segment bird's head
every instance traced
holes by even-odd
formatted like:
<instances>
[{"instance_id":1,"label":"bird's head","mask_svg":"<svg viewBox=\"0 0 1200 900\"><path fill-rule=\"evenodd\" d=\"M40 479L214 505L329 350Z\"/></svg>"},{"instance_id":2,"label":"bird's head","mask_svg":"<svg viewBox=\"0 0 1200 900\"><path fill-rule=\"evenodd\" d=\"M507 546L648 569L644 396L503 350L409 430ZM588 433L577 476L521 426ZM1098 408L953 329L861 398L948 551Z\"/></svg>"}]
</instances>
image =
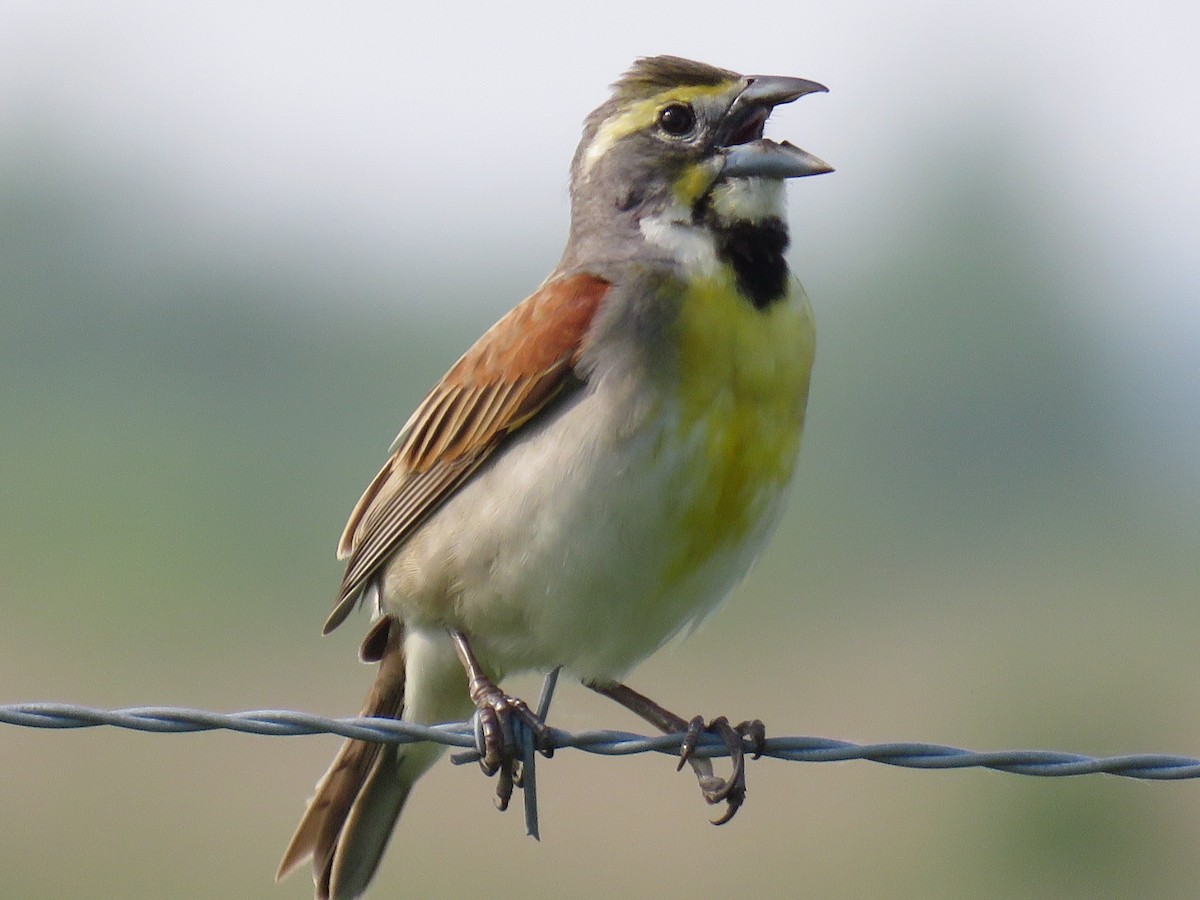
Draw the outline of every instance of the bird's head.
<instances>
[{"instance_id":1,"label":"bird's head","mask_svg":"<svg viewBox=\"0 0 1200 900\"><path fill-rule=\"evenodd\" d=\"M743 75L669 55L641 59L614 84L612 97L587 118L582 139L572 164L573 219L577 231L594 227L613 228L615 217L633 226L649 217L683 222L708 217L726 221L756 220L781 214L782 180L833 171L824 161L788 143L764 138L764 127L774 107L827 88L815 82L793 77Z\"/></svg>"}]
</instances>

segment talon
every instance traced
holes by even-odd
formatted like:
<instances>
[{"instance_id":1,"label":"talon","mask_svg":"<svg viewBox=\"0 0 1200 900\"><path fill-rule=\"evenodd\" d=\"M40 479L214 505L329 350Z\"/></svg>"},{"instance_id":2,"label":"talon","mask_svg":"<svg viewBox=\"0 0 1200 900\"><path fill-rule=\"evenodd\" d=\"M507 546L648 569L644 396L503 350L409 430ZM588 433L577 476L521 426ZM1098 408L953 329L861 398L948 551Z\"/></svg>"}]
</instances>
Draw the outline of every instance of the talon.
<instances>
[{"instance_id":1,"label":"talon","mask_svg":"<svg viewBox=\"0 0 1200 900\"><path fill-rule=\"evenodd\" d=\"M729 821L744 802L746 794L745 775L746 739L750 741L749 750L756 759L766 750L765 728L759 719L741 722L736 728L730 726L727 718L719 717L707 725L700 716L687 721L624 684L617 682L591 682L588 687L614 700L666 733L683 733L678 768L690 764L696 776L704 799L710 804L726 803L726 810L713 824L719 825ZM712 760L708 756L696 757L695 751L702 733L716 734L725 745L731 760L733 771L728 779L719 778L713 772Z\"/></svg>"},{"instance_id":2,"label":"talon","mask_svg":"<svg viewBox=\"0 0 1200 900\"><path fill-rule=\"evenodd\" d=\"M733 771L728 779L722 781L721 785L714 791L705 792L705 799L711 804L726 801L732 802L737 794L744 794L745 787L744 762L744 751L741 735L730 726L726 717L718 717L709 724L707 731L716 734L725 744L730 756ZM740 805L742 797L736 797L736 805Z\"/></svg>"},{"instance_id":3,"label":"talon","mask_svg":"<svg viewBox=\"0 0 1200 900\"><path fill-rule=\"evenodd\" d=\"M717 819L710 820L711 824L718 826L725 824L731 820L737 812L741 805L741 798L736 803L731 799L727 803L727 807L725 813Z\"/></svg>"},{"instance_id":4,"label":"talon","mask_svg":"<svg viewBox=\"0 0 1200 900\"><path fill-rule=\"evenodd\" d=\"M481 706L478 711L484 746L484 753L480 756L479 763L481 770L489 777L494 776L499 769L503 760L503 729L496 711L490 706Z\"/></svg>"},{"instance_id":5,"label":"talon","mask_svg":"<svg viewBox=\"0 0 1200 900\"><path fill-rule=\"evenodd\" d=\"M701 736L707 729L702 717L696 716L688 723L684 738L681 744L680 755L676 771L682 770L683 766L690 760Z\"/></svg>"},{"instance_id":6,"label":"talon","mask_svg":"<svg viewBox=\"0 0 1200 900\"><path fill-rule=\"evenodd\" d=\"M508 808L513 792L515 781L512 761L508 759L500 768L495 797L495 804L497 809L503 812Z\"/></svg>"},{"instance_id":7,"label":"talon","mask_svg":"<svg viewBox=\"0 0 1200 900\"><path fill-rule=\"evenodd\" d=\"M757 757L764 750L765 727L757 720L740 723L737 727L730 726L727 717L721 716L706 724L700 716L689 721L681 747L679 768L688 761L695 765L710 762L693 758L701 733L715 734L724 743L731 761L732 771L728 779L712 774L711 765L706 766L707 771L697 769L697 777L702 795L708 804L726 803L726 808L723 814L712 822L719 826L731 820L743 803L746 795L745 774L745 738L751 740L752 753Z\"/></svg>"}]
</instances>

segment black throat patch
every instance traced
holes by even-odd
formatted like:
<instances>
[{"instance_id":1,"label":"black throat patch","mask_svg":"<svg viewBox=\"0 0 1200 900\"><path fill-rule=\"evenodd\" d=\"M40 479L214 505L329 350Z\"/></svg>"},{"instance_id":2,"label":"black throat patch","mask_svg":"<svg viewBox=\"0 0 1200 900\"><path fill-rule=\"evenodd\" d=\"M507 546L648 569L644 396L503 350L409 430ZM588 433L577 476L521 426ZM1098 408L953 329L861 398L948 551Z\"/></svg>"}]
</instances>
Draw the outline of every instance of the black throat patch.
<instances>
[{"instance_id":1,"label":"black throat patch","mask_svg":"<svg viewBox=\"0 0 1200 900\"><path fill-rule=\"evenodd\" d=\"M730 264L735 273L737 285L744 295L761 311L787 295L789 271L784 254L790 242L785 223L779 219L768 219L760 223L740 222L714 228L718 258Z\"/></svg>"},{"instance_id":2,"label":"black throat patch","mask_svg":"<svg viewBox=\"0 0 1200 900\"><path fill-rule=\"evenodd\" d=\"M772 217L759 222L739 221L731 223L719 223L708 216L707 226L715 236L717 257L734 269L737 286L756 308L761 310L786 297L790 272L784 255L790 242L786 226L782 219ZM702 214L708 210L699 210Z\"/></svg>"}]
</instances>

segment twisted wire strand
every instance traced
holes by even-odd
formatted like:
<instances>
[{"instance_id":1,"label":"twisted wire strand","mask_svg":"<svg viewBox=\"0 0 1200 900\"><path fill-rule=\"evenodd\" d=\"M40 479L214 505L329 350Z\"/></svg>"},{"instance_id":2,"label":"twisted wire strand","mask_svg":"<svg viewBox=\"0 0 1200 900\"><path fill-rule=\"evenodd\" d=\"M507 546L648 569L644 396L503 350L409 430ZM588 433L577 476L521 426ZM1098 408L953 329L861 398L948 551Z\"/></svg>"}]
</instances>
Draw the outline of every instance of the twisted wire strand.
<instances>
[{"instance_id":1,"label":"twisted wire strand","mask_svg":"<svg viewBox=\"0 0 1200 900\"><path fill-rule=\"evenodd\" d=\"M253 710L227 714L180 707L139 707L108 710L64 703L23 703L0 706L0 723L32 728L73 729L106 725L131 730L162 733L189 733L222 729L254 735L287 736L330 734L367 741L405 743L428 741L473 751L459 756L459 761L469 761L479 752L473 721L431 726L384 718L364 717L329 718L292 710ZM1171 780L1200 778L1200 759L1164 754L1143 754L1097 757L1043 750L1009 750L978 752L942 745L911 742L864 744L819 737L789 736L767 738L764 756L797 762L834 762L861 760L915 769L956 769L977 767L1030 776L1055 777L1102 773L1145 780ZM650 736L614 730L571 732L551 727L547 730L552 749L572 748L599 755L620 756L649 752L677 755L684 736L680 734ZM721 757L729 755L726 747L716 736L702 735L696 751L697 756Z\"/></svg>"}]
</instances>

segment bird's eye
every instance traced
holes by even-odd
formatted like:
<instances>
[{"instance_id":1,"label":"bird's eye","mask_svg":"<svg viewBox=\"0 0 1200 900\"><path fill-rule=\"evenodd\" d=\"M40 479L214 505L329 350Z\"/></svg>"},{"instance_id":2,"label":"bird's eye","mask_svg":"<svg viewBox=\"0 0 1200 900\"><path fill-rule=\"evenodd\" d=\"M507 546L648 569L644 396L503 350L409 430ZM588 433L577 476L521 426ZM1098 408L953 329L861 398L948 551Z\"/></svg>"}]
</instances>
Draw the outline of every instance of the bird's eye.
<instances>
[{"instance_id":1,"label":"bird's eye","mask_svg":"<svg viewBox=\"0 0 1200 900\"><path fill-rule=\"evenodd\" d=\"M679 137L687 134L694 128L696 121L695 113L690 105L682 103L672 103L661 110L658 115L658 123L661 129L670 136Z\"/></svg>"}]
</instances>

